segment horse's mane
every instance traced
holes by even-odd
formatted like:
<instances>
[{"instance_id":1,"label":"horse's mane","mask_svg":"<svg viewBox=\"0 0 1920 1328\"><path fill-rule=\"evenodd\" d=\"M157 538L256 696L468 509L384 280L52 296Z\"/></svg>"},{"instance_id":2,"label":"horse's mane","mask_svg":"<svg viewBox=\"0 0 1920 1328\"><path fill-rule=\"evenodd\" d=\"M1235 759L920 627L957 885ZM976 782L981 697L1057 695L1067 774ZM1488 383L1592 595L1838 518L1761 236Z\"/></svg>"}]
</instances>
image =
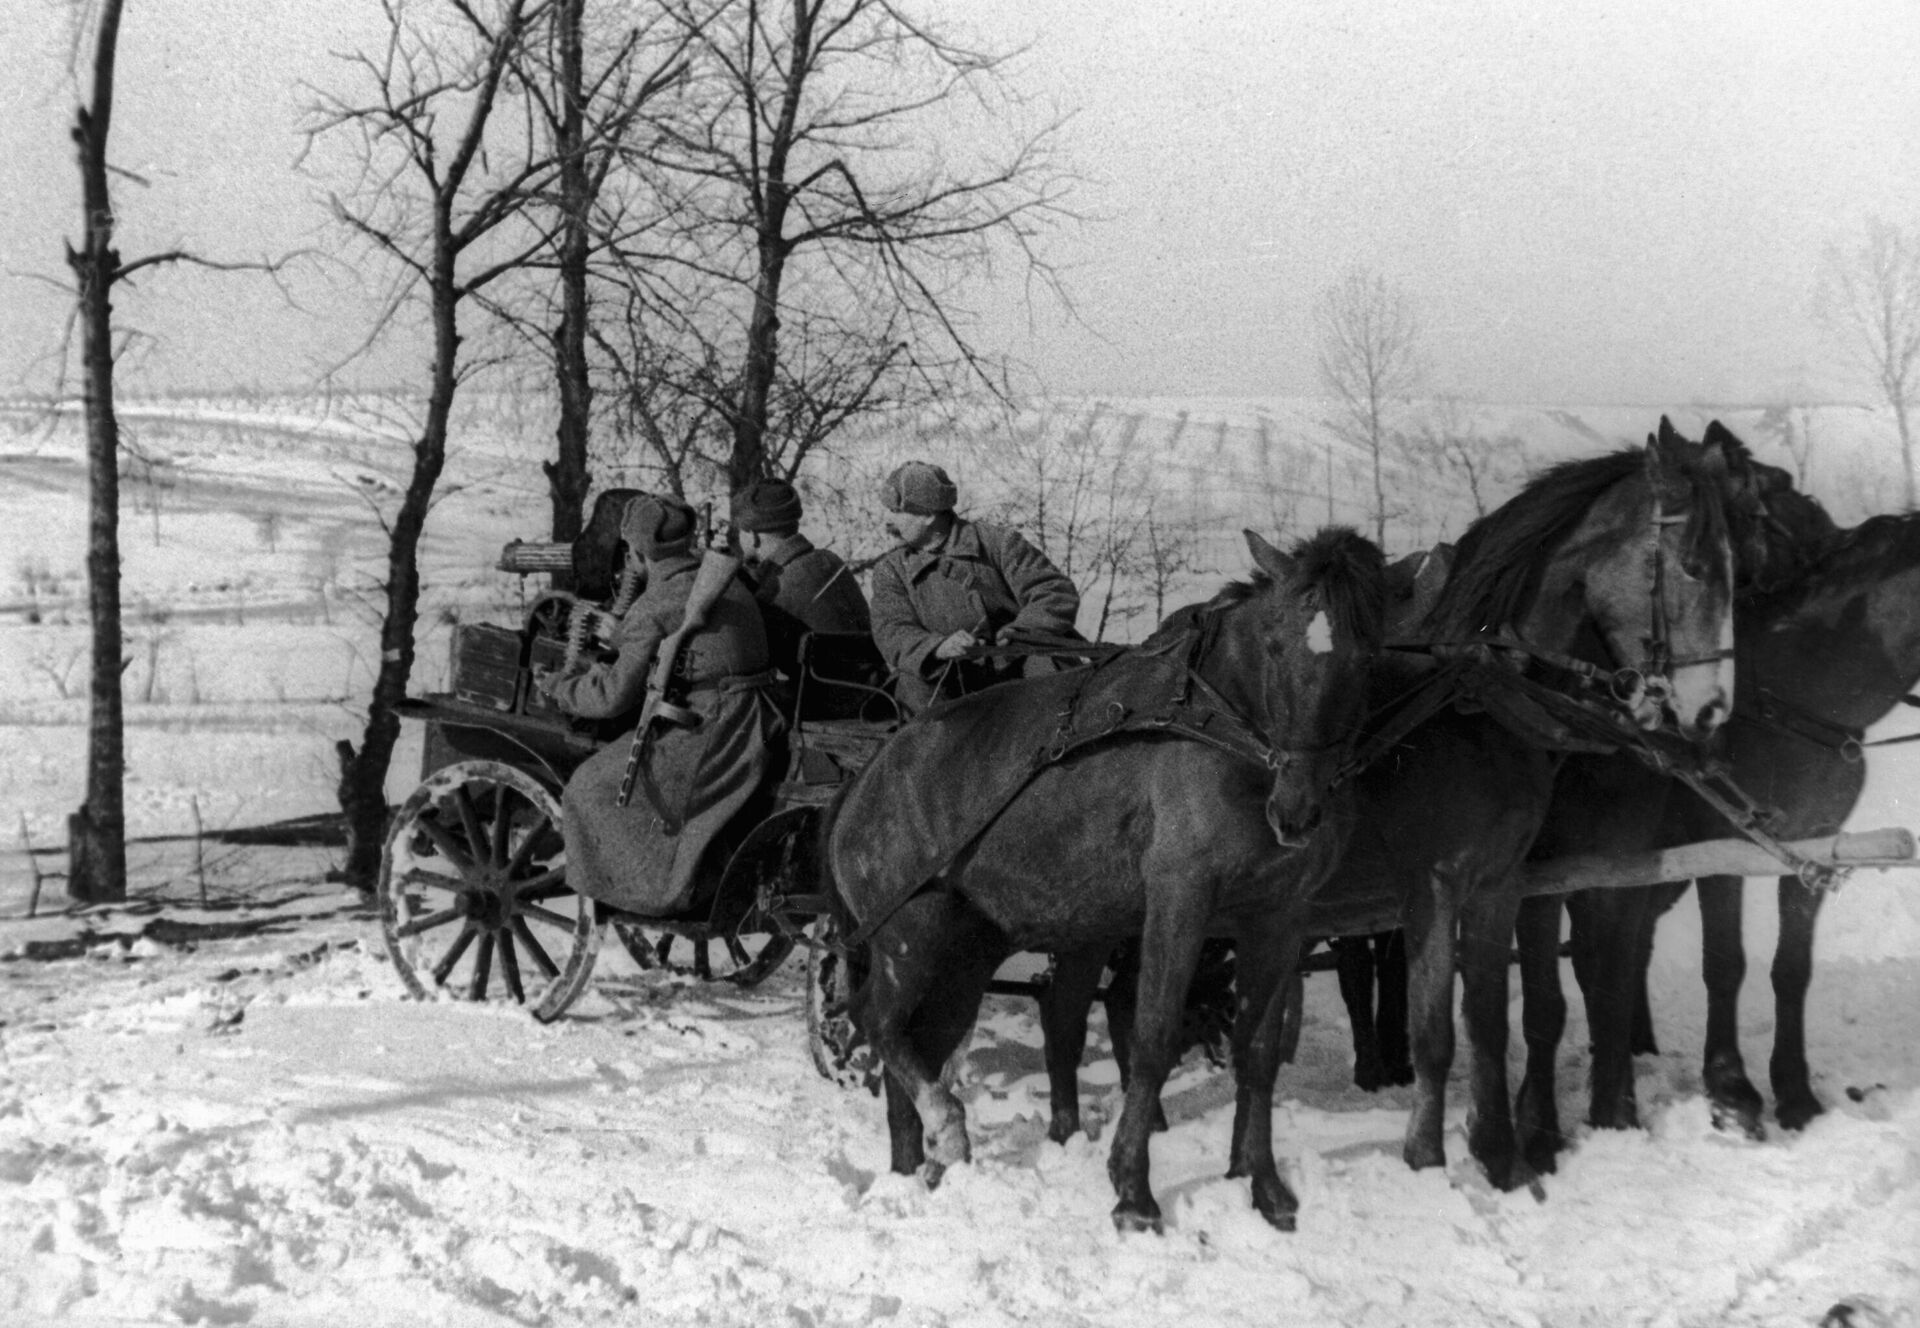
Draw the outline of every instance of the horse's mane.
<instances>
[{"instance_id":1,"label":"horse's mane","mask_svg":"<svg viewBox=\"0 0 1920 1328\"><path fill-rule=\"evenodd\" d=\"M1361 642L1376 643L1382 635L1385 602L1384 557L1379 547L1347 526L1329 526L1297 542L1289 552L1301 572L1294 588L1299 595L1320 593L1337 624ZM1148 645L1160 641L1172 631L1182 630L1207 611L1245 602L1270 589L1273 579L1258 567L1247 579L1229 582L1208 601L1175 611L1148 640Z\"/></svg>"},{"instance_id":2,"label":"horse's mane","mask_svg":"<svg viewBox=\"0 0 1920 1328\"><path fill-rule=\"evenodd\" d=\"M1601 494L1641 473L1646 453L1633 448L1599 456L1561 463L1544 472L1507 503L1473 523L1459 541L1452 573L1428 615L1427 628L1449 637L1499 629L1520 618L1538 591L1540 580L1560 542L1578 525ZM1687 558L1703 577L1724 587L1725 570L1715 552L1728 536L1722 482L1692 457L1682 468L1689 487L1688 519L1684 538Z\"/></svg>"},{"instance_id":3,"label":"horse's mane","mask_svg":"<svg viewBox=\"0 0 1920 1328\"><path fill-rule=\"evenodd\" d=\"M1737 588L1743 597L1763 596L1798 580L1826 553L1840 534L1840 529L1817 499L1794 488L1793 476L1784 469L1758 460L1740 438L1716 420L1709 423L1702 442L1721 446L1739 483L1727 511L1730 536L1735 555Z\"/></svg>"},{"instance_id":4,"label":"horse's mane","mask_svg":"<svg viewBox=\"0 0 1920 1328\"><path fill-rule=\"evenodd\" d=\"M1754 595L1749 603L1762 616L1780 616L1791 612L1818 594L1832 593L1853 584L1867 584L1888 574L1891 566L1920 566L1920 513L1877 515L1852 528L1840 529L1830 537L1797 577L1775 588Z\"/></svg>"}]
</instances>

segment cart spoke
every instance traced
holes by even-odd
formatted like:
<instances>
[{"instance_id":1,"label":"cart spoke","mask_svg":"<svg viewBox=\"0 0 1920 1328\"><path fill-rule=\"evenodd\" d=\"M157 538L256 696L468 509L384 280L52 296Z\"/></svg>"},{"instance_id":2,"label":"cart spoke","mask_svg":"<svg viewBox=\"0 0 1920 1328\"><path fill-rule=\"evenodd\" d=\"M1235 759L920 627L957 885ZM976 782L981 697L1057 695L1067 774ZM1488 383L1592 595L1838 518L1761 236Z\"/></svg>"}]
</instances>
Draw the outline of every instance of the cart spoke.
<instances>
[{"instance_id":1,"label":"cart spoke","mask_svg":"<svg viewBox=\"0 0 1920 1328\"><path fill-rule=\"evenodd\" d=\"M480 814L470 784L462 784L454 790L454 803L467 844L470 857L477 863L483 860L489 841L482 827Z\"/></svg>"},{"instance_id":2,"label":"cart spoke","mask_svg":"<svg viewBox=\"0 0 1920 1328\"><path fill-rule=\"evenodd\" d=\"M752 957L736 937L729 935L722 939L731 958L736 967L745 967L750 961Z\"/></svg>"},{"instance_id":3,"label":"cart spoke","mask_svg":"<svg viewBox=\"0 0 1920 1328\"><path fill-rule=\"evenodd\" d=\"M523 882L516 883L516 892L520 897L544 900L554 898L560 895L574 892L565 884L565 864L549 869Z\"/></svg>"},{"instance_id":4,"label":"cart spoke","mask_svg":"<svg viewBox=\"0 0 1920 1328\"><path fill-rule=\"evenodd\" d=\"M512 820L512 800L508 789L501 787L495 789L494 818L491 828L492 834L488 861L496 867L507 860Z\"/></svg>"},{"instance_id":5,"label":"cart spoke","mask_svg":"<svg viewBox=\"0 0 1920 1328\"><path fill-rule=\"evenodd\" d=\"M544 975L550 979L558 975L559 969L547 952L528 927L523 917L515 916L511 923L514 934Z\"/></svg>"},{"instance_id":6,"label":"cart spoke","mask_svg":"<svg viewBox=\"0 0 1920 1328\"><path fill-rule=\"evenodd\" d=\"M465 846L461 845L447 829L439 824L437 817L431 814L422 814L418 819L417 823L422 832L426 834L440 852L464 877L472 874L474 867Z\"/></svg>"},{"instance_id":7,"label":"cart spoke","mask_svg":"<svg viewBox=\"0 0 1920 1328\"><path fill-rule=\"evenodd\" d=\"M448 976L470 945L477 933L475 926L470 922L454 940L444 955L431 971L436 986L444 986Z\"/></svg>"},{"instance_id":8,"label":"cart spoke","mask_svg":"<svg viewBox=\"0 0 1920 1328\"><path fill-rule=\"evenodd\" d=\"M574 931L578 921L556 911L536 904L526 904L523 900L518 912L519 916L538 920L567 932Z\"/></svg>"},{"instance_id":9,"label":"cart spoke","mask_svg":"<svg viewBox=\"0 0 1920 1328\"><path fill-rule=\"evenodd\" d=\"M466 883L462 878L416 865L408 869L401 877L400 883L404 887L420 887L444 891L457 895L466 893Z\"/></svg>"},{"instance_id":10,"label":"cart spoke","mask_svg":"<svg viewBox=\"0 0 1920 1328\"><path fill-rule=\"evenodd\" d=\"M551 824L543 814L536 814L535 821L529 828L506 865L506 875L510 878L517 876L527 868L541 840ZM540 812L536 806L535 813Z\"/></svg>"},{"instance_id":11,"label":"cart spoke","mask_svg":"<svg viewBox=\"0 0 1920 1328\"><path fill-rule=\"evenodd\" d=\"M466 910L461 906L457 905L415 918L395 928L395 935L402 938L413 937L451 922L457 921L466 916Z\"/></svg>"},{"instance_id":12,"label":"cart spoke","mask_svg":"<svg viewBox=\"0 0 1920 1328\"><path fill-rule=\"evenodd\" d=\"M498 947L502 971L509 995L518 1004L525 1004L525 995L511 931L498 934Z\"/></svg>"},{"instance_id":13,"label":"cart spoke","mask_svg":"<svg viewBox=\"0 0 1920 1328\"><path fill-rule=\"evenodd\" d=\"M474 970L468 988L469 998L475 1001L485 1000L491 971L491 963L495 942L494 932L488 931L480 934L480 944L476 957Z\"/></svg>"}]
</instances>

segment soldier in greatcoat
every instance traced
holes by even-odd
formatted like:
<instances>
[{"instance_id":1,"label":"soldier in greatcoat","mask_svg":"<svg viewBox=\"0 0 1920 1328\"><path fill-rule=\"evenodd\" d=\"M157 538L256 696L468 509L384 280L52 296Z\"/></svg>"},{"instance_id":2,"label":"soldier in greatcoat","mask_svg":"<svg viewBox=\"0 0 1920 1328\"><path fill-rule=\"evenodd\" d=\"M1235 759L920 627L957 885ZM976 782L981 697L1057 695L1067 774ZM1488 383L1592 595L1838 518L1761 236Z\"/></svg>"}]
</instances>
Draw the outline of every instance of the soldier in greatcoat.
<instances>
[{"instance_id":1,"label":"soldier in greatcoat","mask_svg":"<svg viewBox=\"0 0 1920 1328\"><path fill-rule=\"evenodd\" d=\"M882 485L882 501L889 514L887 530L899 542L873 567L871 588L873 631L882 655L898 675L896 694L910 714L941 698L959 695L1010 677L1051 671L1055 665L1043 654L1012 662L963 659L975 647L1019 641L1080 641L1075 624L1080 598L1072 582L1015 529L956 516L957 487L942 467L911 460L895 469Z\"/></svg>"},{"instance_id":2,"label":"soldier in greatcoat","mask_svg":"<svg viewBox=\"0 0 1920 1328\"><path fill-rule=\"evenodd\" d=\"M773 664L790 682L798 679L801 639L810 632L871 634L872 626L868 604L854 574L836 552L815 546L799 529L804 507L792 483L772 478L754 484L732 495L730 517L767 630Z\"/></svg>"},{"instance_id":3,"label":"soldier in greatcoat","mask_svg":"<svg viewBox=\"0 0 1920 1328\"><path fill-rule=\"evenodd\" d=\"M561 797L569 883L584 895L650 916L685 913L702 883L700 863L723 829L760 789L783 756L783 720L765 693L774 680L760 612L748 588L732 578L680 654L667 699L698 713L697 725L654 720L626 807L617 802L631 747L631 738L619 739L586 760L569 779ZM645 495L630 501L621 529L631 556L644 561L647 588L624 615L614 634L615 659L540 679L539 686L559 707L584 718L606 718L634 711L645 699L650 669L662 641L680 628L700 560L692 548L696 517L688 505L670 496Z\"/></svg>"}]
</instances>

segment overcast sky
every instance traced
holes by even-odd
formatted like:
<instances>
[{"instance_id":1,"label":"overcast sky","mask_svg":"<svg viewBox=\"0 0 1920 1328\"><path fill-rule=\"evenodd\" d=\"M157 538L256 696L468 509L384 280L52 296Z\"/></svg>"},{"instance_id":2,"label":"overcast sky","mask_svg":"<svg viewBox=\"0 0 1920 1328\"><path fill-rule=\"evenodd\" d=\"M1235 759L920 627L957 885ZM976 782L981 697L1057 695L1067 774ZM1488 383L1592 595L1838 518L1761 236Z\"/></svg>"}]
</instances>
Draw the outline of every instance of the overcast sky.
<instances>
[{"instance_id":1,"label":"overcast sky","mask_svg":"<svg viewBox=\"0 0 1920 1328\"><path fill-rule=\"evenodd\" d=\"M1402 284L1422 314L1432 387L1498 402L1661 404L1854 394L1809 310L1821 250L1858 232L1867 215L1920 219L1920 4L1913 0L1568 3L1414 0L953 0L940 8L996 42L1032 45L1016 76L1028 90L1077 112L1066 140L1089 220L1057 236L1079 322L1043 303L1030 318L1011 291L981 294L990 336L1026 356L1056 391L1144 395L1295 395L1317 391L1310 310L1319 291L1356 263ZM294 172L303 81L338 79L327 55L372 37L371 0L127 0L113 156L151 184L119 187L126 255L183 245L235 258L328 241L315 181ZM77 179L66 129L74 99L61 0L10 0L0 7L0 186L0 390L17 386L57 345L67 299L27 274L65 279L60 244L77 229ZM118 302L125 321L157 335L137 370L145 383L299 385L354 342L364 315L343 272L333 293L303 283L304 311L288 310L256 278L180 272L153 276Z\"/></svg>"}]
</instances>

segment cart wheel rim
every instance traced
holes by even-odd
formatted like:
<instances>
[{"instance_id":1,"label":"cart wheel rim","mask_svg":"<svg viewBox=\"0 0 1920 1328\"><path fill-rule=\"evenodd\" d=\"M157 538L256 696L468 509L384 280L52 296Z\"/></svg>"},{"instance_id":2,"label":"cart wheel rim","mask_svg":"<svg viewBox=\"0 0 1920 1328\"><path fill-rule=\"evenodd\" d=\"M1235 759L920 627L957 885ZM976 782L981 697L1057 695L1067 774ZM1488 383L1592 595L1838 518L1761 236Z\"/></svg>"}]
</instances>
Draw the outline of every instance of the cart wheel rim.
<instances>
[{"instance_id":1,"label":"cart wheel rim","mask_svg":"<svg viewBox=\"0 0 1920 1328\"><path fill-rule=\"evenodd\" d=\"M377 888L384 941L405 986L415 995L528 1005L543 1018L554 1017L581 992L590 974L595 938L593 906L567 884L560 804L552 789L530 774L499 762L470 760L438 770L413 792L396 815L385 845Z\"/></svg>"},{"instance_id":2,"label":"cart wheel rim","mask_svg":"<svg viewBox=\"0 0 1920 1328\"><path fill-rule=\"evenodd\" d=\"M856 981L844 957L837 950L838 928L831 918L821 917L809 925L807 932L805 1011L809 1048L817 1071L830 1081L847 1088L862 1087L877 1096L880 1091L883 1066L852 1018L850 1003Z\"/></svg>"}]
</instances>

